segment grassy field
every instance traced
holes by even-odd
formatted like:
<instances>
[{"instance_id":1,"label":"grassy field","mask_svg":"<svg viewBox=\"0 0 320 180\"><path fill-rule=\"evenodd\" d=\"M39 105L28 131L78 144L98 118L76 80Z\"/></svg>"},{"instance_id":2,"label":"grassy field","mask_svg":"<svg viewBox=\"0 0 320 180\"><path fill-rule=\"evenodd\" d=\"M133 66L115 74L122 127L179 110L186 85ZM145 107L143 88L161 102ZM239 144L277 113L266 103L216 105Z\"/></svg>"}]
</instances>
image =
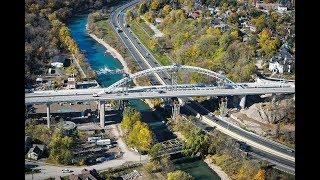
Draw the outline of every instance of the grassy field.
<instances>
[{"instance_id":1,"label":"grassy field","mask_svg":"<svg viewBox=\"0 0 320 180\"><path fill-rule=\"evenodd\" d=\"M147 47L149 51L151 51L154 56L159 62L162 65L170 65L171 63L170 59L169 58L166 54L162 53L159 52L150 48L150 42L152 41L152 37L154 34L154 33L144 22L140 23L135 20L134 20L130 22L130 27L134 33L136 35L137 35L141 42ZM158 46L157 44L156 46Z\"/></svg>"}]
</instances>

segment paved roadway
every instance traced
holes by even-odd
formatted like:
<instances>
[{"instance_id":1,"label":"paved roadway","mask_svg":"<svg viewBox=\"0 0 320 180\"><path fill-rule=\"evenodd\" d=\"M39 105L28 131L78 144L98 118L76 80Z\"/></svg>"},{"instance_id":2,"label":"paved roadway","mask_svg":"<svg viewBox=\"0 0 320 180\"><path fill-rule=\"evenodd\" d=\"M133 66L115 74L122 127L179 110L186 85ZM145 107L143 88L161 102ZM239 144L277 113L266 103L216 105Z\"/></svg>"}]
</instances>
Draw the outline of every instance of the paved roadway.
<instances>
[{"instance_id":1,"label":"paved roadway","mask_svg":"<svg viewBox=\"0 0 320 180\"><path fill-rule=\"evenodd\" d=\"M87 93L83 89L81 93L71 94L60 94L59 91L55 92L45 93L34 93L26 94L25 99L25 104L53 103L62 102L90 101L94 101L121 100L140 99L161 98L169 98L176 97L181 98L185 97L206 96L216 96L239 95L252 95L261 94L284 93L293 93L295 89L289 88L256 88L234 89L228 89L206 88L200 88L196 90L192 89L186 89L183 88L179 89L174 89L163 91L146 91L139 91L137 92L129 90L128 92L124 93L118 93L102 94L95 98L92 93Z\"/></svg>"},{"instance_id":2,"label":"paved roadway","mask_svg":"<svg viewBox=\"0 0 320 180\"><path fill-rule=\"evenodd\" d=\"M128 8L140 1L136 0L138 1L133 1L124 5L116 10L111 16L111 24L114 26L121 27L124 32L118 33L120 37L124 42L129 50L133 55L136 60L140 66L145 69L158 66L160 65L152 55L145 56L151 53L140 43L138 43L139 41L132 33L129 28L124 28L123 26L124 20L124 16L123 12ZM271 141L265 138L261 137L257 139L257 135L251 133L242 129L231 129L237 132L241 136L245 136L252 140L252 141L281 152L281 153L291 157L291 160L286 160L290 162L282 162L281 160L282 158L273 154L270 154L269 160L270 158L279 164L282 164L290 167L292 173L294 171L294 152L290 152L288 148L281 145L277 143L270 143ZM170 84L170 75L163 73L159 73L159 75L167 78L160 78L159 81L163 83ZM219 123L218 126L226 128L230 127L229 123L219 118L220 125ZM197 111L201 109L206 109L197 103L195 103L197 107L194 107ZM215 121L213 117L208 117L211 121ZM261 154L265 154L268 153L260 150ZM140 54L142 56L137 56Z\"/></svg>"}]
</instances>

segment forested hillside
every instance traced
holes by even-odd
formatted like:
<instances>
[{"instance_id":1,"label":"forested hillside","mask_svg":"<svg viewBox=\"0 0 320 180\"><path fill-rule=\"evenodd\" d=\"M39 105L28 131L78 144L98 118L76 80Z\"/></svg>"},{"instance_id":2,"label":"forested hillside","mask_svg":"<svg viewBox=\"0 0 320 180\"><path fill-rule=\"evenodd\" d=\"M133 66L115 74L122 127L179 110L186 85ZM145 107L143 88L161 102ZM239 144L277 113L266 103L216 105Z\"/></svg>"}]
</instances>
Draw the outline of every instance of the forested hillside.
<instances>
[{"instance_id":1,"label":"forested hillside","mask_svg":"<svg viewBox=\"0 0 320 180\"><path fill-rule=\"evenodd\" d=\"M79 11L85 10L89 8L98 8L103 6L104 0L26 0L25 3L25 75L26 85L34 82L36 76L44 73L49 64L50 59L56 55L63 52L70 52L74 54L79 61L80 66L85 70L88 69L89 78L92 74L89 67L84 60L84 55L79 50L76 43L72 39L68 29L64 23L71 15Z\"/></svg>"}]
</instances>

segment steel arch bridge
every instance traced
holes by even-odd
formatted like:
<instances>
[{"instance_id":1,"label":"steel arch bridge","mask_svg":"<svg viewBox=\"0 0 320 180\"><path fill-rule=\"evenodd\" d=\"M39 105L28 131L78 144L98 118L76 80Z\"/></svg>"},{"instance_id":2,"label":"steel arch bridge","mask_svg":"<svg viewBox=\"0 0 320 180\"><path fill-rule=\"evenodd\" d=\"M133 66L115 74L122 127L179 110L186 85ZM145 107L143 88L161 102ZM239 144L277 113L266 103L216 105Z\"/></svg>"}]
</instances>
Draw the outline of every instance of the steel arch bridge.
<instances>
[{"instance_id":1,"label":"steel arch bridge","mask_svg":"<svg viewBox=\"0 0 320 180\"><path fill-rule=\"evenodd\" d=\"M101 93L111 92L115 90L115 88L117 88L127 84L128 83L140 77L147 76L155 73L164 72L169 72L173 74L180 71L191 73L192 72L201 74L209 76L217 79L221 81L221 83L230 85L233 88L239 88L240 86L233 82L225 76L223 75L210 70L199 67L184 65L180 65L174 64L176 65L164 66L156 67L137 72L138 73L131 74L116 82L108 87L102 92Z\"/></svg>"}]
</instances>

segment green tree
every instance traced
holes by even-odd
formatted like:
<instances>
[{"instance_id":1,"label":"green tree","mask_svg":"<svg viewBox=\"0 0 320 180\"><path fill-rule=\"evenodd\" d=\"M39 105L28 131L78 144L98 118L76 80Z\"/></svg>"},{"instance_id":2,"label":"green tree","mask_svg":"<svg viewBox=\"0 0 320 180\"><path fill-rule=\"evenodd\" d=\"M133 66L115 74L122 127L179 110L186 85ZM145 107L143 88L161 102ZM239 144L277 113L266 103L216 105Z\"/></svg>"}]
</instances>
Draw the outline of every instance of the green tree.
<instances>
[{"instance_id":1,"label":"green tree","mask_svg":"<svg viewBox=\"0 0 320 180\"><path fill-rule=\"evenodd\" d=\"M127 10L126 15L128 23L129 22L131 22L133 20L134 16L131 10Z\"/></svg>"},{"instance_id":2,"label":"green tree","mask_svg":"<svg viewBox=\"0 0 320 180\"><path fill-rule=\"evenodd\" d=\"M194 133L190 136L187 138L186 143L184 148L186 153L192 155L192 156L198 154L196 153L200 153L201 156L207 155L207 153L209 145L209 136L204 133L203 131L199 130L198 131Z\"/></svg>"},{"instance_id":3,"label":"green tree","mask_svg":"<svg viewBox=\"0 0 320 180\"><path fill-rule=\"evenodd\" d=\"M74 145L75 144L73 138L68 136L64 136L62 132L61 128L57 128L54 133L53 132L52 138L49 144L50 155L49 156L49 160L53 162L53 163L66 164L70 164L73 157L73 154L71 150L70 150Z\"/></svg>"},{"instance_id":4,"label":"green tree","mask_svg":"<svg viewBox=\"0 0 320 180\"><path fill-rule=\"evenodd\" d=\"M156 144L150 149L149 154L152 160L155 160L157 158L158 154L161 149L162 145L161 147L161 144L158 143Z\"/></svg>"},{"instance_id":5,"label":"green tree","mask_svg":"<svg viewBox=\"0 0 320 180\"><path fill-rule=\"evenodd\" d=\"M75 66L73 65L68 67L65 69L65 74L71 76L72 75L76 75L77 74L77 70Z\"/></svg>"},{"instance_id":6,"label":"green tree","mask_svg":"<svg viewBox=\"0 0 320 180\"><path fill-rule=\"evenodd\" d=\"M147 12L148 8L146 2L142 2L139 7L139 14L141 15Z\"/></svg>"},{"instance_id":7,"label":"green tree","mask_svg":"<svg viewBox=\"0 0 320 180\"><path fill-rule=\"evenodd\" d=\"M259 32L264 28L266 27L266 18L265 14L260 15L258 18L253 18L251 21L256 28L257 28L257 32Z\"/></svg>"},{"instance_id":8,"label":"green tree","mask_svg":"<svg viewBox=\"0 0 320 180\"><path fill-rule=\"evenodd\" d=\"M172 172L171 172L167 174L167 180L193 180L194 178L189 174L183 171L179 170L176 171Z\"/></svg>"}]
</instances>

